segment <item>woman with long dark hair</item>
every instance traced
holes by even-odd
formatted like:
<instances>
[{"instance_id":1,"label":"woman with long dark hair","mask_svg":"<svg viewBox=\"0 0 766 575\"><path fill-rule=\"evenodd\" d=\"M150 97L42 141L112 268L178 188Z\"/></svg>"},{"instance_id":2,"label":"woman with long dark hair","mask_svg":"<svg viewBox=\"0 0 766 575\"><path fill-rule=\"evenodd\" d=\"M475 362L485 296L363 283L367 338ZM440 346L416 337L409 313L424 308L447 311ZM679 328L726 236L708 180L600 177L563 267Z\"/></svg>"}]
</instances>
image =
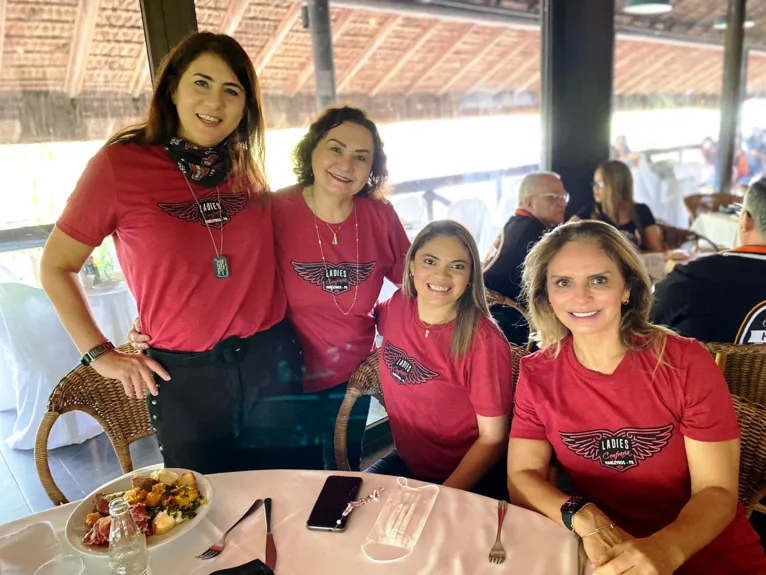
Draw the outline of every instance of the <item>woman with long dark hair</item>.
<instances>
[{"instance_id":1,"label":"woman with long dark hair","mask_svg":"<svg viewBox=\"0 0 766 575\"><path fill-rule=\"evenodd\" d=\"M264 122L256 73L244 49L230 36L201 33L189 36L172 50L160 67L146 122L116 133L90 161L46 245L41 268L43 286L86 363L103 376L121 381L128 397L142 397L149 388L148 407L167 467L187 467L206 473L261 467L288 466L300 440L293 426L293 401L280 401L300 382L301 358L296 334L284 320L286 301L275 266L271 206L264 198ZM87 258L107 235L112 235L129 286L136 299L143 328L151 335L147 356L126 354L115 351L94 322L76 275Z\"/></svg>"}]
</instances>

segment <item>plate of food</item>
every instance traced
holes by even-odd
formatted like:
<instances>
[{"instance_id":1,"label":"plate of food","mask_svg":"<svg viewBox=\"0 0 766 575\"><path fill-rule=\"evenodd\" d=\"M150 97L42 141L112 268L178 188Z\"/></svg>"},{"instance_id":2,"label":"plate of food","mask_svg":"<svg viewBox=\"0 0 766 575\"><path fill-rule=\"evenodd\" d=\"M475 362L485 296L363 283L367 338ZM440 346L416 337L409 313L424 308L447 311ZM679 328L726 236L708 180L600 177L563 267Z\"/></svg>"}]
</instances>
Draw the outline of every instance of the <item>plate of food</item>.
<instances>
[{"instance_id":1,"label":"plate of food","mask_svg":"<svg viewBox=\"0 0 766 575\"><path fill-rule=\"evenodd\" d=\"M151 550L181 536L196 526L208 512L213 498L213 488L209 480L201 474L187 469L164 469L159 466L153 466L124 475L104 485L83 499L71 513L65 528L66 537L71 546L81 553L94 556L108 556L108 541L111 522L109 515L109 502L116 497L122 497L128 501L131 515L140 529L147 537L147 548Z\"/></svg>"}]
</instances>

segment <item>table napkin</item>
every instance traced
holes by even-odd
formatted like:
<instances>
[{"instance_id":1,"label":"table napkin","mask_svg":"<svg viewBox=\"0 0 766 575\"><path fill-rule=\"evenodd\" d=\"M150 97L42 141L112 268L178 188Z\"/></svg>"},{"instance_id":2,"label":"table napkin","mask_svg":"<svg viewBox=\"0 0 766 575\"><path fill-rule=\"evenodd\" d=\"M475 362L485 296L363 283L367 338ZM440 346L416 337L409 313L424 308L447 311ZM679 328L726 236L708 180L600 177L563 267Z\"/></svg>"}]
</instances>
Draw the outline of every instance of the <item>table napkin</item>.
<instances>
[{"instance_id":1,"label":"table napkin","mask_svg":"<svg viewBox=\"0 0 766 575\"><path fill-rule=\"evenodd\" d=\"M48 522L40 522L28 526L16 532L0 538L0 575L31 575L43 564L59 555L61 551L59 542L52 525Z\"/></svg>"},{"instance_id":2,"label":"table napkin","mask_svg":"<svg viewBox=\"0 0 766 575\"><path fill-rule=\"evenodd\" d=\"M239 566L216 571L210 574L212 575L274 575L274 572L259 559L256 559L248 563Z\"/></svg>"}]
</instances>

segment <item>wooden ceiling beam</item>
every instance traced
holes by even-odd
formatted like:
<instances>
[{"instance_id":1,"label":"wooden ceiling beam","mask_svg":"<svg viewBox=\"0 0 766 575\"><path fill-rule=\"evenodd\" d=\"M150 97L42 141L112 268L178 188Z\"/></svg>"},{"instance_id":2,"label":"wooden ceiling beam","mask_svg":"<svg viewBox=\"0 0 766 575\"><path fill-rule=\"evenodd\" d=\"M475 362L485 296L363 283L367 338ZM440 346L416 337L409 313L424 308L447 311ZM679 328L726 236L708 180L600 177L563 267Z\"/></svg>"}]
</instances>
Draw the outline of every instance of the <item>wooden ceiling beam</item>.
<instances>
[{"instance_id":1,"label":"wooden ceiling beam","mask_svg":"<svg viewBox=\"0 0 766 575\"><path fill-rule=\"evenodd\" d=\"M71 99L81 92L86 72L90 49L95 30L99 8L99 0L79 0L75 25L70 48L65 85L65 91Z\"/></svg>"},{"instance_id":2,"label":"wooden ceiling beam","mask_svg":"<svg viewBox=\"0 0 766 575\"><path fill-rule=\"evenodd\" d=\"M399 59L397 63L370 92L371 97L377 95L386 84L401 71L404 66L411 60L413 56L417 55L420 51L427 43L440 29L438 21L434 26L431 27L425 35L424 35L403 54Z\"/></svg>"},{"instance_id":3,"label":"wooden ceiling beam","mask_svg":"<svg viewBox=\"0 0 766 575\"><path fill-rule=\"evenodd\" d=\"M539 70L538 70L528 79L520 86L514 91L518 93L523 92L529 89L533 85L540 80L541 74Z\"/></svg>"},{"instance_id":4,"label":"wooden ceiling beam","mask_svg":"<svg viewBox=\"0 0 766 575\"><path fill-rule=\"evenodd\" d=\"M671 60L679 55L671 48L662 56L652 62L648 66L638 69L634 68L633 72L628 80L620 88L615 84L614 92L623 95L631 95L631 92L649 80Z\"/></svg>"},{"instance_id":5,"label":"wooden ceiling beam","mask_svg":"<svg viewBox=\"0 0 766 575\"><path fill-rule=\"evenodd\" d=\"M529 45L530 40L520 42L518 46L512 50L467 90L467 93L471 93L477 91L495 76L498 72L511 64L519 54L523 53Z\"/></svg>"},{"instance_id":6,"label":"wooden ceiling beam","mask_svg":"<svg viewBox=\"0 0 766 575\"><path fill-rule=\"evenodd\" d=\"M291 86L287 91L288 97L293 97L305 84L314 72L315 67L313 58L308 60L303 69L299 73ZM351 10L344 10L332 24L332 35L334 44L350 27L350 22L355 13Z\"/></svg>"},{"instance_id":7,"label":"wooden ceiling beam","mask_svg":"<svg viewBox=\"0 0 766 575\"><path fill-rule=\"evenodd\" d=\"M690 67L686 72L679 75L668 85L664 87L661 87L661 93L665 93L673 95L679 93L678 90L689 91L688 86L689 82L693 80L700 74L706 74L710 66L710 61L700 60Z\"/></svg>"},{"instance_id":8,"label":"wooden ceiling beam","mask_svg":"<svg viewBox=\"0 0 766 575\"><path fill-rule=\"evenodd\" d=\"M231 0L219 28L219 32L230 36L234 35L240 24L246 12L249 5L249 0Z\"/></svg>"},{"instance_id":9,"label":"wooden ceiling beam","mask_svg":"<svg viewBox=\"0 0 766 575\"><path fill-rule=\"evenodd\" d=\"M494 91L493 94L498 94L512 87L513 83L524 76L527 73L536 66L539 67L537 71L539 74L540 59L530 58L522 65L514 71L511 75L502 85L499 89ZM514 93L518 90L514 89Z\"/></svg>"},{"instance_id":10,"label":"wooden ceiling beam","mask_svg":"<svg viewBox=\"0 0 766 575\"><path fill-rule=\"evenodd\" d=\"M260 75L273 57L300 17L301 15L301 3L294 3L289 8L273 34L270 38L257 57L254 63L257 75Z\"/></svg>"},{"instance_id":11,"label":"wooden ceiling beam","mask_svg":"<svg viewBox=\"0 0 766 575\"><path fill-rule=\"evenodd\" d=\"M4 44L6 25L7 0L0 0L0 70L2 70L4 49Z\"/></svg>"},{"instance_id":12,"label":"wooden ceiling beam","mask_svg":"<svg viewBox=\"0 0 766 575\"><path fill-rule=\"evenodd\" d=\"M423 83L424 79L428 76L428 72L439 68L442 64L451 59L453 55L463 41L469 36L482 27L478 25L471 25L461 33L457 35L451 43L451 47L443 54L431 62L429 64L425 69L426 71L417 79L411 85L406 92L407 95L411 94Z\"/></svg>"},{"instance_id":13,"label":"wooden ceiling beam","mask_svg":"<svg viewBox=\"0 0 766 575\"><path fill-rule=\"evenodd\" d=\"M476 64L480 62L495 49L497 45L503 38L507 30L501 30L490 42L470 59L462 68L458 73L453 75L450 79L436 94L440 96L446 93L469 72L473 69Z\"/></svg>"},{"instance_id":14,"label":"wooden ceiling beam","mask_svg":"<svg viewBox=\"0 0 766 575\"><path fill-rule=\"evenodd\" d=\"M342 75L337 84L337 92L340 93L347 87L356 75L364 66L383 43L397 25L398 25L404 20L404 16L393 16L386 20L362 52L354 62Z\"/></svg>"}]
</instances>

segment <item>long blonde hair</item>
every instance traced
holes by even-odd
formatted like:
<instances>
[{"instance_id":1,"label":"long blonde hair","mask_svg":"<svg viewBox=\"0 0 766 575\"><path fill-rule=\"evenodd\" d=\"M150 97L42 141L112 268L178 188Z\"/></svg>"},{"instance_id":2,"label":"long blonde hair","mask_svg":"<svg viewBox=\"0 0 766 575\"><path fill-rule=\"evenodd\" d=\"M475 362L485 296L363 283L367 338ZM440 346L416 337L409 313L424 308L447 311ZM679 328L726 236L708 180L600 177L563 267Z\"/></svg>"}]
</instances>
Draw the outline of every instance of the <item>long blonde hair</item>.
<instances>
[{"instance_id":1,"label":"long blonde hair","mask_svg":"<svg viewBox=\"0 0 766 575\"><path fill-rule=\"evenodd\" d=\"M611 220L615 225L619 225L619 214L622 207L626 208L635 224L635 205L633 197L633 178L629 167L622 162L615 160L609 160L601 163L598 167L602 174L604 184L603 191L603 198L601 202L601 212ZM594 210L594 218L597 218L597 206Z\"/></svg>"},{"instance_id":2,"label":"long blonde hair","mask_svg":"<svg viewBox=\"0 0 766 575\"><path fill-rule=\"evenodd\" d=\"M616 264L630 294L628 303L623 306L620 327L620 341L625 348L635 350L654 349L658 362L662 361L667 336L673 332L663 327L652 324L649 319L652 305L651 281L635 249L621 232L610 225L599 221L588 220L562 225L545 236L534 246L525 259L522 281L522 295L528 306L532 333L530 337L544 350L554 347L554 356L560 352L562 342L570 333L553 311L547 294L547 277L550 263L565 245L571 242L589 243L603 250L610 259Z\"/></svg>"},{"instance_id":3,"label":"long blonde hair","mask_svg":"<svg viewBox=\"0 0 766 575\"><path fill-rule=\"evenodd\" d=\"M450 220L441 220L429 223L422 229L413 242L406 256L402 286L404 295L411 298L417 297L414 280L410 270L418 251L427 243L440 236L455 237L463 244L469 253L471 266L470 281L463 294L456 303L457 313L452 338L450 351L453 356L458 357L466 354L470 348L479 320L482 316L491 320L490 314L483 286L483 278L480 260L477 246L470 232L463 226L457 222Z\"/></svg>"}]
</instances>

